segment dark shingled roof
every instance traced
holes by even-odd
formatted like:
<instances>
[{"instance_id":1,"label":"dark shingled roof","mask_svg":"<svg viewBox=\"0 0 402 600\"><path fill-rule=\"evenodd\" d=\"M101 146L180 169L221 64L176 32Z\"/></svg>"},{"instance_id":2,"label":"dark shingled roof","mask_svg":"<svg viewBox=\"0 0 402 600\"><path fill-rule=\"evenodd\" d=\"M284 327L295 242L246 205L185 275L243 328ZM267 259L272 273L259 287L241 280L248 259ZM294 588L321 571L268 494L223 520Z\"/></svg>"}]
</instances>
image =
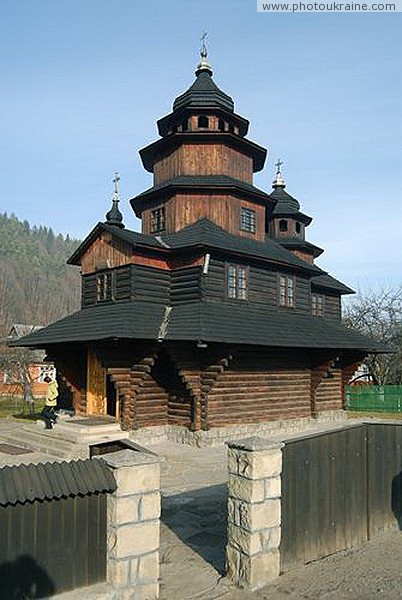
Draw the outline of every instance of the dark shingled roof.
<instances>
[{"instance_id":1,"label":"dark shingled roof","mask_svg":"<svg viewBox=\"0 0 402 600\"><path fill-rule=\"evenodd\" d=\"M169 234L165 232L157 237L107 225L103 223L99 223L69 259L69 264L78 264L80 257L103 229L135 247L162 250L169 253L175 250L198 247L226 251L240 255L268 260L291 267L296 267L315 274L324 274L321 269L300 259L291 252L282 247L277 241L270 239L263 241L258 241L229 233L208 219L204 218L190 225L175 233Z\"/></svg>"},{"instance_id":2,"label":"dark shingled roof","mask_svg":"<svg viewBox=\"0 0 402 600\"><path fill-rule=\"evenodd\" d=\"M95 341L105 339L157 339L161 322L165 311L165 305L149 302L134 301L132 302L115 302L95 305L84 309L53 323L34 334L29 335L17 341L15 345L43 347L49 344L65 342Z\"/></svg>"},{"instance_id":3,"label":"dark shingled roof","mask_svg":"<svg viewBox=\"0 0 402 600\"><path fill-rule=\"evenodd\" d=\"M201 71L194 82L187 91L175 99L173 106L174 111L189 107L194 108L198 107L207 108L223 108L231 112L234 112L234 103L233 99L221 90L218 87L213 80L211 74L207 71Z\"/></svg>"},{"instance_id":4,"label":"dark shingled roof","mask_svg":"<svg viewBox=\"0 0 402 600\"><path fill-rule=\"evenodd\" d=\"M212 188L230 188L247 194L249 198L257 198L261 203L264 199L268 203L274 205L270 195L256 187L250 184L228 176L220 175L214 175L210 176L180 176L158 185L152 187L146 190L134 198L129 201L133 207L140 201L146 200L149 197L155 197L158 195L166 196L169 191L174 191L179 188L185 189L190 188L195 192Z\"/></svg>"},{"instance_id":5,"label":"dark shingled roof","mask_svg":"<svg viewBox=\"0 0 402 600\"><path fill-rule=\"evenodd\" d=\"M276 238L276 240L279 244L285 248L292 250L293 249L298 249L307 251L311 255L315 258L321 255L324 251L323 249L305 240L296 238L284 237L281 236Z\"/></svg>"},{"instance_id":6,"label":"dark shingled roof","mask_svg":"<svg viewBox=\"0 0 402 600\"><path fill-rule=\"evenodd\" d=\"M373 340L346 328L339 323L308 315L302 315L290 309L280 309L275 311L253 306L246 302L239 301L230 303L200 301L184 304L174 305L169 317L163 339L174 341L199 340L219 343L238 343L263 346L278 347L356 349L366 351L382 351L384 347ZM166 311L165 305L130 301L98 306L85 309L19 341L19 345L45 346L66 342L85 342L115 338L122 339L137 339L158 340Z\"/></svg>"},{"instance_id":7,"label":"dark shingled roof","mask_svg":"<svg viewBox=\"0 0 402 600\"><path fill-rule=\"evenodd\" d=\"M373 352L388 351L384 345L345 327L341 323L307 315L301 315L290 309L284 308L272 313L260 307L253 307L246 302L234 302L229 306L225 303L216 303L203 301L184 305L179 310L174 308L171 315L166 340L201 340L207 342L237 343L276 347L283 347L358 350Z\"/></svg>"},{"instance_id":8,"label":"dark shingled roof","mask_svg":"<svg viewBox=\"0 0 402 600\"><path fill-rule=\"evenodd\" d=\"M0 469L0 506L12 505L29 501L71 497L100 492L112 492L116 490L116 483L112 473L104 461L87 459L68 462L54 462L13 466L6 466Z\"/></svg>"},{"instance_id":9,"label":"dark shingled roof","mask_svg":"<svg viewBox=\"0 0 402 600\"><path fill-rule=\"evenodd\" d=\"M270 195L272 199L276 200L276 205L273 211L273 216L277 217L291 215L308 225L313 219L300 211L300 204L295 198L290 195L284 190L284 186L277 185L279 186L275 186L274 191Z\"/></svg>"},{"instance_id":10,"label":"dark shingled roof","mask_svg":"<svg viewBox=\"0 0 402 600\"><path fill-rule=\"evenodd\" d=\"M341 294L355 294L354 290L344 284L331 276L327 274L322 274L324 275L314 276L311 280L311 284L313 288L323 288L327 290L331 290L337 292Z\"/></svg>"},{"instance_id":11,"label":"dark shingled roof","mask_svg":"<svg viewBox=\"0 0 402 600\"><path fill-rule=\"evenodd\" d=\"M305 261L300 259L291 252L282 247L277 241L268 238L264 241L258 241L248 238L232 234L224 230L220 227L206 218L202 218L194 224L186 227L174 234L166 234L162 236L163 241L170 247L175 249L183 247L189 247L198 245L230 252L268 260L292 267L296 267L303 270L322 275L323 271L314 265L311 265Z\"/></svg>"}]
</instances>

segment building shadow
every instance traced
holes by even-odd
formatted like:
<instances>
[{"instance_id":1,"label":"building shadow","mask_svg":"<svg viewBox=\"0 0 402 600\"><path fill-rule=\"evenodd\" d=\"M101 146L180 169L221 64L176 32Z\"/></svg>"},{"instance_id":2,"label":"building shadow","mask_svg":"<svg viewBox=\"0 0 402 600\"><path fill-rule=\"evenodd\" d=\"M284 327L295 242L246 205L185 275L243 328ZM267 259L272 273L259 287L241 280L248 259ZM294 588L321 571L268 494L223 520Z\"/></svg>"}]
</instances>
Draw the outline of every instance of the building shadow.
<instances>
[{"instance_id":1,"label":"building shadow","mask_svg":"<svg viewBox=\"0 0 402 600\"><path fill-rule=\"evenodd\" d=\"M392 481L391 498L391 507L396 520L398 524L398 528L402 531L402 467L401 471L394 477Z\"/></svg>"},{"instance_id":2,"label":"building shadow","mask_svg":"<svg viewBox=\"0 0 402 600\"><path fill-rule=\"evenodd\" d=\"M41 568L31 556L27 555L21 555L13 561L7 562L0 564L0 600L30 600L42 598L48 598L55 593L55 587L54 583L45 570Z\"/></svg>"},{"instance_id":3,"label":"building shadow","mask_svg":"<svg viewBox=\"0 0 402 600\"><path fill-rule=\"evenodd\" d=\"M221 574L225 574L225 553L227 538L227 484L221 484L172 495L162 495L162 513L161 520L168 528L176 534L178 538L210 564Z\"/></svg>"}]
</instances>

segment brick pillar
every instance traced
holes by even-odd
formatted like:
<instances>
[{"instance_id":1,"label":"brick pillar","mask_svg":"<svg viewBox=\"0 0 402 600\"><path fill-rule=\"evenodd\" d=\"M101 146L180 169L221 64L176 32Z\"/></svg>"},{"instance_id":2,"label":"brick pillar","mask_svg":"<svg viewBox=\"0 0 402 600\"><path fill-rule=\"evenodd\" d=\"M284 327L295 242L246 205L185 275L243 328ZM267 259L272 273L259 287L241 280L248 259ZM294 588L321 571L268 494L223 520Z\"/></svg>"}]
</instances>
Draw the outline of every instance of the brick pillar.
<instances>
[{"instance_id":1,"label":"brick pillar","mask_svg":"<svg viewBox=\"0 0 402 600\"><path fill-rule=\"evenodd\" d=\"M259 589L279 575L280 569L279 549L281 530L281 494L282 444L256 437L252 437L247 439L228 443L229 480L228 485L229 496L228 501L228 537L226 557L227 563L227 574L236 585L253 590Z\"/></svg>"},{"instance_id":2,"label":"brick pillar","mask_svg":"<svg viewBox=\"0 0 402 600\"><path fill-rule=\"evenodd\" d=\"M117 452L100 456L113 471L117 486L115 493L108 495L107 514L107 578L115 590L113 600L153 600L158 598L159 592L160 489L160 459L150 454L128 450L123 450Z\"/></svg>"}]
</instances>

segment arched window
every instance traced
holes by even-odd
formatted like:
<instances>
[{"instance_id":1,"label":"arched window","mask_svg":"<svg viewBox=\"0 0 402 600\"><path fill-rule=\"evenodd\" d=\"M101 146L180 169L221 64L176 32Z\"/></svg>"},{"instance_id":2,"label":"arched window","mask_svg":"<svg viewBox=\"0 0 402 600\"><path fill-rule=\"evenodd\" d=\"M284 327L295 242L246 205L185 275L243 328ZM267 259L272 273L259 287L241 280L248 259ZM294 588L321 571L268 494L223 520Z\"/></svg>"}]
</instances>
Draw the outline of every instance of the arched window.
<instances>
[{"instance_id":1,"label":"arched window","mask_svg":"<svg viewBox=\"0 0 402 600\"><path fill-rule=\"evenodd\" d=\"M222 132L226 131L225 130L225 124L224 120L220 118L218 121L218 130Z\"/></svg>"},{"instance_id":2,"label":"arched window","mask_svg":"<svg viewBox=\"0 0 402 600\"><path fill-rule=\"evenodd\" d=\"M198 117L198 128L208 128L209 126L209 120L207 116L202 115Z\"/></svg>"},{"instance_id":3,"label":"arched window","mask_svg":"<svg viewBox=\"0 0 402 600\"><path fill-rule=\"evenodd\" d=\"M286 219L281 219L279 222L279 230L282 232L286 232L288 229L288 223Z\"/></svg>"},{"instance_id":4,"label":"arched window","mask_svg":"<svg viewBox=\"0 0 402 600\"><path fill-rule=\"evenodd\" d=\"M296 222L295 225L295 230L298 235L301 231L301 224L298 222Z\"/></svg>"},{"instance_id":5,"label":"arched window","mask_svg":"<svg viewBox=\"0 0 402 600\"><path fill-rule=\"evenodd\" d=\"M187 131L188 129L188 120L184 120L182 123L182 131Z\"/></svg>"},{"instance_id":6,"label":"arched window","mask_svg":"<svg viewBox=\"0 0 402 600\"><path fill-rule=\"evenodd\" d=\"M229 123L228 129L230 133L234 133L234 125L231 123Z\"/></svg>"}]
</instances>

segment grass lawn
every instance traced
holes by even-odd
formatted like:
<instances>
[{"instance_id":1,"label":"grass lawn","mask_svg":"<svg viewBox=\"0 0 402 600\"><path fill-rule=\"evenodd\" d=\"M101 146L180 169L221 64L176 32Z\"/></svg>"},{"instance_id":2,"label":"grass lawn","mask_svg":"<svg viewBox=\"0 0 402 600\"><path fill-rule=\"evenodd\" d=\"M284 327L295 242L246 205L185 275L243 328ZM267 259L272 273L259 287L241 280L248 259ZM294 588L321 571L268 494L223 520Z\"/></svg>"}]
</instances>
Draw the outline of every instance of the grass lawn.
<instances>
[{"instance_id":1,"label":"grass lawn","mask_svg":"<svg viewBox=\"0 0 402 600\"><path fill-rule=\"evenodd\" d=\"M37 398L34 405L34 413L30 415L28 406L24 402L23 398L18 396L0 396L0 418L11 417L19 419L36 420L38 417L44 405L44 398Z\"/></svg>"}]
</instances>

